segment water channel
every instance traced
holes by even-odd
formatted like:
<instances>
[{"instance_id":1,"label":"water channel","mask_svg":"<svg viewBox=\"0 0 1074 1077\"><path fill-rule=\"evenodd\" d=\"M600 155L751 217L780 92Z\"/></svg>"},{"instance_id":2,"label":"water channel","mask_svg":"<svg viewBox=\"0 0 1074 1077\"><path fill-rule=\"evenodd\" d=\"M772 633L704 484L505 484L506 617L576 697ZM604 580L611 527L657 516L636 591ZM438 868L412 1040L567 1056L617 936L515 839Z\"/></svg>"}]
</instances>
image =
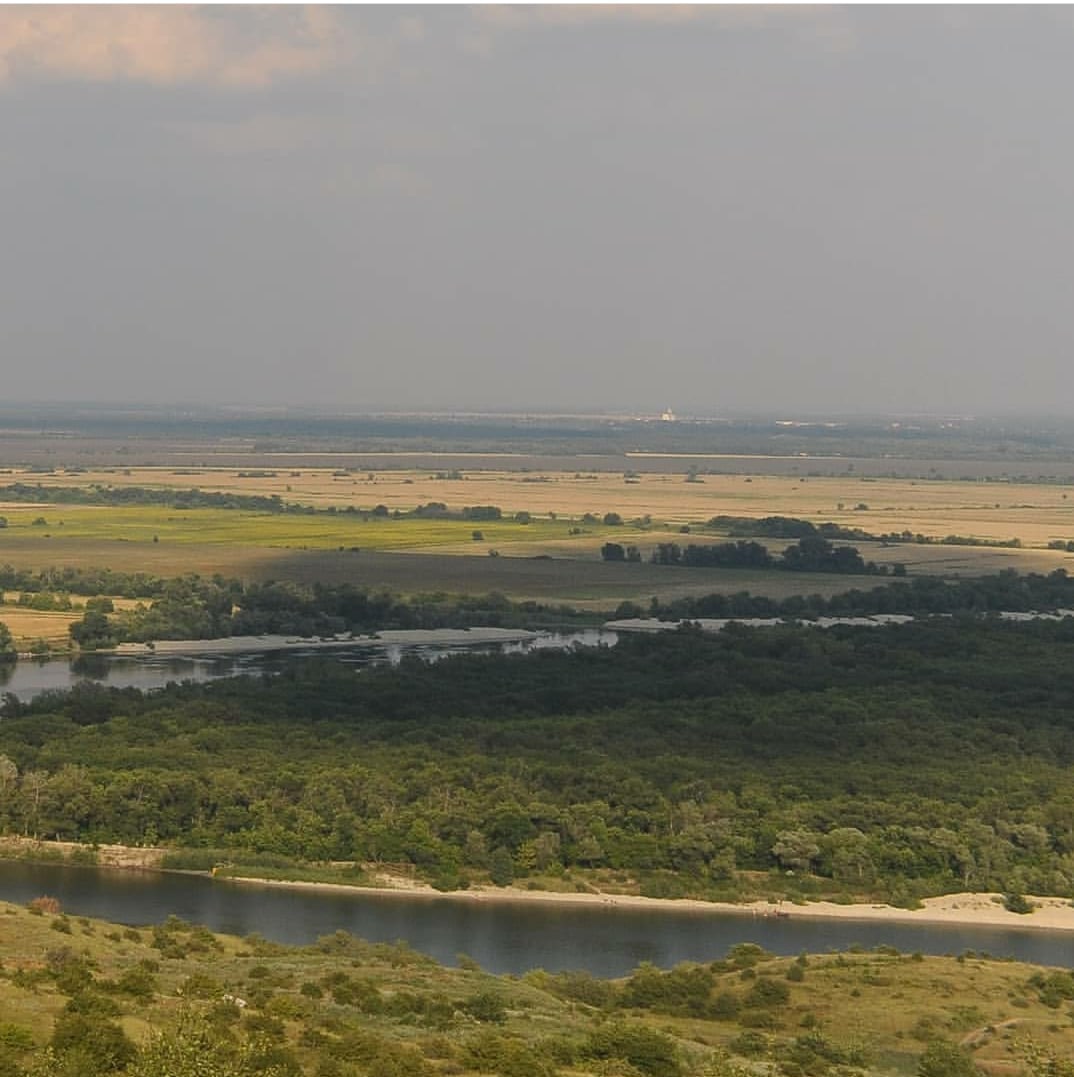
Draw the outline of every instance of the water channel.
<instances>
[{"instance_id":1,"label":"water channel","mask_svg":"<svg viewBox=\"0 0 1074 1077\"><path fill-rule=\"evenodd\" d=\"M973 950L1042 964L1074 966L1074 933L996 928L813 919L793 914L784 919L680 910L663 906L651 910L605 906L560 906L523 902L476 902L444 896L418 897L363 890L347 893L269 887L185 874L122 871L0 861L0 900L21 904L45 894L58 898L68 914L97 917L132 926L159 923L172 914L219 931L243 936L253 933L283 943L306 944L341 929L374 942L404 941L450 966L465 952L491 972L517 974L539 967L550 970L583 969L601 977L622 976L645 960L665 968L685 960L704 961L722 957L732 945L748 940L783 955L886 945L933 955Z\"/></svg>"},{"instance_id":2,"label":"water channel","mask_svg":"<svg viewBox=\"0 0 1074 1077\"><path fill-rule=\"evenodd\" d=\"M328 650L296 649L266 653L254 652L232 655L193 654L180 656L162 654L128 657L103 654L77 658L23 659L12 665L0 664L0 693L10 693L25 702L46 691L66 691L86 682L151 691L172 682L204 682L232 676L272 674L290 662L307 658L332 659L357 667L399 662L404 655L413 655L432 661L458 653L518 653L549 648L566 649L574 646L615 645L617 633L598 629L588 629L575 632L542 632L521 641L446 645L360 644Z\"/></svg>"}]
</instances>

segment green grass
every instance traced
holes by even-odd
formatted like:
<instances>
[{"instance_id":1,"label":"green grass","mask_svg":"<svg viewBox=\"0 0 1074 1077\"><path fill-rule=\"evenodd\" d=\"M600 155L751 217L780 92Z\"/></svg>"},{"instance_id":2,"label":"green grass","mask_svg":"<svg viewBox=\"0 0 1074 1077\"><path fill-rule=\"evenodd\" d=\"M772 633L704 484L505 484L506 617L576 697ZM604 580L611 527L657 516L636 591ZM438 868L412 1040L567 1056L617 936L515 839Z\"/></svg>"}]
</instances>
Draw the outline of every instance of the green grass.
<instances>
[{"instance_id":1,"label":"green grass","mask_svg":"<svg viewBox=\"0 0 1074 1077\"><path fill-rule=\"evenodd\" d=\"M129 507L54 505L6 510L8 525L0 539L0 554L5 540L31 537L88 540L107 539L141 543L154 542L188 545L219 544L226 545L330 549L342 546L379 550L421 549L468 542L479 548L494 548L499 543L543 541L568 537L570 523L537 518L527 525L510 520L483 522L413 518L365 519L350 515L304 515L257 513L223 509L178 510L168 507L146 506ZM473 542L472 533L479 529L484 537L483 543ZM33 523L44 518L45 524Z\"/></svg>"}]
</instances>

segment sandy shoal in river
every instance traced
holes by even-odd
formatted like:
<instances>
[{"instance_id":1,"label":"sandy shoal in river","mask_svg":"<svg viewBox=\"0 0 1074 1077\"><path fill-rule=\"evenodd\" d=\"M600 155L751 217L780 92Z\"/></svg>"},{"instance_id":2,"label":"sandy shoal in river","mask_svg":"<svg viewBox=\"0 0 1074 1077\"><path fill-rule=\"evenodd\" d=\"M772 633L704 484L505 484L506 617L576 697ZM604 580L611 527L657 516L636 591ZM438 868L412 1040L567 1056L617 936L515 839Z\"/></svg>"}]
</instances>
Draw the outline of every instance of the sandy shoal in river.
<instances>
[{"instance_id":1,"label":"sandy shoal in river","mask_svg":"<svg viewBox=\"0 0 1074 1077\"><path fill-rule=\"evenodd\" d=\"M589 906L643 910L669 910L738 915L746 917L777 917L1000 927L1074 932L1074 904L1064 897L1030 897L1035 909L1029 914L1015 914L1003 908L1000 895L985 893L959 893L925 899L919 909L912 910L881 904L845 904L823 901L800 905L784 902L757 901L743 904L686 899L668 899L604 893L565 893L514 888L474 888L464 891L440 892L424 884L393 878L390 885L374 888L360 888L344 884L234 878L226 881L250 885L289 887L339 892L358 892L387 899L415 898L488 904L508 902L568 906Z\"/></svg>"}]
</instances>

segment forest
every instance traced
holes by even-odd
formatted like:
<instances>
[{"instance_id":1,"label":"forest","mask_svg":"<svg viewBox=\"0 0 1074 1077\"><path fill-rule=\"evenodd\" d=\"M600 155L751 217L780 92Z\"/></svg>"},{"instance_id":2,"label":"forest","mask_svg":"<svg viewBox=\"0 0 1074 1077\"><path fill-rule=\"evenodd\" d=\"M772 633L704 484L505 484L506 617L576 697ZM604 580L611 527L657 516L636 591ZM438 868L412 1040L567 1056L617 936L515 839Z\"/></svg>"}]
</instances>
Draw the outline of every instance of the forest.
<instances>
[{"instance_id":1,"label":"forest","mask_svg":"<svg viewBox=\"0 0 1074 1077\"><path fill-rule=\"evenodd\" d=\"M581 886L592 876L653 896L839 895L912 904L923 896L965 889L1074 895L1074 795L1071 791L1074 621L1009 624L950 617L881 629L735 628L713 637L691 629L565 653L467 656L356 672L332 661L296 663L277 676L171 686L149 695L88 685L23 704L7 695L0 724L0 826L10 832L84 842L157 843L197 852L184 866L331 861L400 864L443 889L524 879L546 888Z\"/></svg>"}]
</instances>

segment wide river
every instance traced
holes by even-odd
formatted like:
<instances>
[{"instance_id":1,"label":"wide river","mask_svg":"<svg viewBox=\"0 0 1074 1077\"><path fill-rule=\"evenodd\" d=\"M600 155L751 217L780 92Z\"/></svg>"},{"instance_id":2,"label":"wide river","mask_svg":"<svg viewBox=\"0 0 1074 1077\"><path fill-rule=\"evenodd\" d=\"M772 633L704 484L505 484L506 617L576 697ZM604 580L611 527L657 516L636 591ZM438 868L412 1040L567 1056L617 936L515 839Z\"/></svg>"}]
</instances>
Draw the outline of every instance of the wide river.
<instances>
[{"instance_id":1,"label":"wide river","mask_svg":"<svg viewBox=\"0 0 1074 1077\"><path fill-rule=\"evenodd\" d=\"M23 904L43 894L58 898L66 912L135 925L159 923L171 914L239 937L254 933L284 943L305 944L341 929L371 941L402 941L448 965L463 952L492 972L517 974L539 967L550 970L583 969L602 977L622 976L645 960L666 968L684 960L704 961L723 956L733 944L749 940L781 955L888 944L907 952L942 954L974 950L1049 965L1074 966L1074 933L812 919L794 915L781 919L678 910L662 906L649 910L511 902L472 902L447 896L417 897L372 891L347 893L267 887L186 874L129 872L0 861L0 900Z\"/></svg>"}]
</instances>

